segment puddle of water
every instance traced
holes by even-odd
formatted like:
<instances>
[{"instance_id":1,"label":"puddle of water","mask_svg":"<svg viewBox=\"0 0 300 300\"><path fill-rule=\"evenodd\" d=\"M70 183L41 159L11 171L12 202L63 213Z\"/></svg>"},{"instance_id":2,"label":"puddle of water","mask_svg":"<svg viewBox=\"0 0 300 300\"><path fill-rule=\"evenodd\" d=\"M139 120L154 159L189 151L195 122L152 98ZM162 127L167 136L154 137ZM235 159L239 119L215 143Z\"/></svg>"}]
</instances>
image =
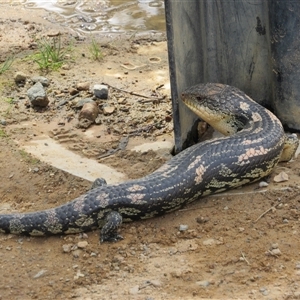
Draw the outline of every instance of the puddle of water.
<instances>
[{"instance_id":1,"label":"puddle of water","mask_svg":"<svg viewBox=\"0 0 300 300\"><path fill-rule=\"evenodd\" d=\"M36 157L42 161L51 165L59 169L63 170L76 176L83 178L92 182L97 178L101 177L105 179L108 184L123 182L127 179L125 175L108 166L101 164L94 160L82 157L66 149L51 138L46 137L39 140L35 140L21 147L26 151Z\"/></svg>"},{"instance_id":2,"label":"puddle of water","mask_svg":"<svg viewBox=\"0 0 300 300\"><path fill-rule=\"evenodd\" d=\"M73 0L29 0L17 1L13 0L9 1L0 1L0 3L15 5L20 4L24 7L30 9L44 9L50 13L48 18L50 22L60 23L73 29L82 32L108 32L141 31L165 31L165 25L164 0L83 0L79 1Z\"/></svg>"}]
</instances>

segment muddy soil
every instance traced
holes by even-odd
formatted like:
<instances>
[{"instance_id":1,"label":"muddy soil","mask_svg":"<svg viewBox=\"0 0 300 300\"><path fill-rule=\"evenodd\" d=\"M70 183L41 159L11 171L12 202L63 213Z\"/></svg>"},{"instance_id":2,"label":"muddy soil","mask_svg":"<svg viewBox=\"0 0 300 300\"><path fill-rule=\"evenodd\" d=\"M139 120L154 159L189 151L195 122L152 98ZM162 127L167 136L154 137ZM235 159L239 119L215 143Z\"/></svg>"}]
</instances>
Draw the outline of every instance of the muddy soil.
<instances>
[{"instance_id":1,"label":"muddy soil","mask_svg":"<svg viewBox=\"0 0 300 300\"><path fill-rule=\"evenodd\" d=\"M256 184L233 191L205 198L181 210L158 218L122 225L121 230L124 240L117 243L99 244L99 231L82 234L48 237L29 237L0 234L0 299L237 299L300 299L300 232L299 228L300 208L300 162L281 163L269 178L269 185L261 188ZM164 36L98 38L104 58L95 62L89 55L90 38L80 39L73 33L38 19L27 19L13 11L11 17L1 16L0 58L3 62L13 48L15 60L11 68L0 76L0 117L2 124L0 128L0 177L1 213L36 211L61 205L86 192L91 187L91 182L57 169L26 153L22 147L42 135L52 138L83 157L90 157L107 164L125 173L128 178L137 178L150 173L168 159L167 155L151 151L133 154L129 147L151 141L172 139L172 117L168 85L168 72L166 42ZM53 35L56 30L61 31L64 45L72 44L72 52L68 54L65 68L44 75L52 81L48 89L50 101L49 107L45 109L35 109L28 105L26 91L30 84L30 80L22 86L16 86L13 75L19 70L30 76L42 74L30 56L36 51L36 37ZM67 100L65 105L59 105L63 101L71 98L70 91L79 82L99 83L104 82L119 89L110 88L108 103L115 111L110 115L102 115L101 123L86 129L77 128L78 111ZM125 149L104 157L109 150L117 148L120 140L123 136L129 136L129 144ZM282 183L274 183L274 176L283 171L288 174L289 179ZM86 90L80 94L79 99L90 95ZM149 98L133 95L127 92L135 92Z\"/></svg>"}]
</instances>

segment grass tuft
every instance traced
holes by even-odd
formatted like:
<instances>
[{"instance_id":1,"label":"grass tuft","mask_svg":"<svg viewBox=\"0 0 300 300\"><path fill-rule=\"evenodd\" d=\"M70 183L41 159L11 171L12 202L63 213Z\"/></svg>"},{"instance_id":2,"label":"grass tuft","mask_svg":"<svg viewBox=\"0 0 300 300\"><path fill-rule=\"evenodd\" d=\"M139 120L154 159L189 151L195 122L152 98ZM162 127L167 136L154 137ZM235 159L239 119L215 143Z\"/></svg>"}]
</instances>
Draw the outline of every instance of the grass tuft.
<instances>
[{"instance_id":1,"label":"grass tuft","mask_svg":"<svg viewBox=\"0 0 300 300\"><path fill-rule=\"evenodd\" d=\"M33 56L35 61L38 65L41 70L58 70L63 64L65 60L65 56L66 54L70 49L71 48L63 49L61 41L61 37L60 35L49 39L43 38L38 41L37 43L39 52Z\"/></svg>"},{"instance_id":2,"label":"grass tuft","mask_svg":"<svg viewBox=\"0 0 300 300\"><path fill-rule=\"evenodd\" d=\"M91 54L93 60L100 60L104 57L103 56L100 46L97 43L93 37L91 44L91 47L90 45L89 50Z\"/></svg>"},{"instance_id":3,"label":"grass tuft","mask_svg":"<svg viewBox=\"0 0 300 300\"><path fill-rule=\"evenodd\" d=\"M0 69L0 75L7 71L11 66L14 60L14 56L11 56L9 57L1 64Z\"/></svg>"}]
</instances>

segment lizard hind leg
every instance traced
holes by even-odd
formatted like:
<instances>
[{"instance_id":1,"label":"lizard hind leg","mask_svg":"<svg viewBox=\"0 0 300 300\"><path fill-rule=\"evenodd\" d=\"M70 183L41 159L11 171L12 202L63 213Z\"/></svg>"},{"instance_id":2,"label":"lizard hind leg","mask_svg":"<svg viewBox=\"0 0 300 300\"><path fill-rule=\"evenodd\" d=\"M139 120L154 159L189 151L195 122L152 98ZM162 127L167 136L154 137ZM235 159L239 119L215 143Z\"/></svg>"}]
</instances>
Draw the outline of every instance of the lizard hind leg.
<instances>
[{"instance_id":1,"label":"lizard hind leg","mask_svg":"<svg viewBox=\"0 0 300 300\"><path fill-rule=\"evenodd\" d=\"M118 234L118 229L122 222L122 217L119 213L115 211L110 211L106 217L106 222L102 228L100 232L100 242L115 242L122 239L124 238L122 236Z\"/></svg>"}]
</instances>

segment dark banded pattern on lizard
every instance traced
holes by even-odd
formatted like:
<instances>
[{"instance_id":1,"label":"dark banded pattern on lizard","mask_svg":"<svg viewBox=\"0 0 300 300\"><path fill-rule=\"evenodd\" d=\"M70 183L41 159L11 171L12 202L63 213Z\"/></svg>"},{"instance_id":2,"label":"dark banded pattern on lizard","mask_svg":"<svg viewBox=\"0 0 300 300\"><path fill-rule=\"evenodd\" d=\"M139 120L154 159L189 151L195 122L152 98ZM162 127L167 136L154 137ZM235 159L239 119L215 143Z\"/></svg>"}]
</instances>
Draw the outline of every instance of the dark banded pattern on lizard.
<instances>
[{"instance_id":1,"label":"dark banded pattern on lizard","mask_svg":"<svg viewBox=\"0 0 300 300\"><path fill-rule=\"evenodd\" d=\"M194 145L178 154L152 174L139 179L112 185L106 185L102 181L85 194L68 203L52 209L28 213L0 215L0 232L6 233L36 235L66 234L86 231L96 228L101 228L101 241L114 241L120 239L117 230L122 221L131 221L154 217L176 210L189 203L209 194L220 192L256 181L270 174L280 159L289 160L293 156L299 142L295 135L285 136L281 123L272 113L252 100L245 94L236 88L220 84L200 84L186 90L182 95L183 102L202 119L226 136Z\"/></svg>"}]
</instances>

